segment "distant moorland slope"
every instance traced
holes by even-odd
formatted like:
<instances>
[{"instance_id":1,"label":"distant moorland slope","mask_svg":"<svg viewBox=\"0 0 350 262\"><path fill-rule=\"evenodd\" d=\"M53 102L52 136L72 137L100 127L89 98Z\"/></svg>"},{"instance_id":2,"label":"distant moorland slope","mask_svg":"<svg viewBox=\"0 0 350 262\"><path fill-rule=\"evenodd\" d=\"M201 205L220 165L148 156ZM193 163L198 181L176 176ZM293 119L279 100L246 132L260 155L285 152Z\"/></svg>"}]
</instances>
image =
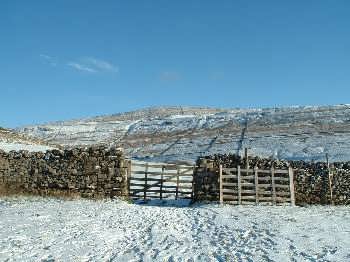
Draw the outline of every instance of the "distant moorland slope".
<instances>
[{"instance_id":1,"label":"distant moorland slope","mask_svg":"<svg viewBox=\"0 0 350 262\"><path fill-rule=\"evenodd\" d=\"M151 108L125 113L82 119L56 122L18 128L17 132L49 143L67 146L102 144L112 144L123 147L130 157L158 161L188 160L192 161L201 155L232 152L241 154L245 147L249 148L250 154L265 157L272 157L282 159L324 160L327 152L332 161L350 160L350 105L337 105L335 106L305 106L278 108L254 109L222 109L187 107L171 107Z\"/></svg>"}]
</instances>

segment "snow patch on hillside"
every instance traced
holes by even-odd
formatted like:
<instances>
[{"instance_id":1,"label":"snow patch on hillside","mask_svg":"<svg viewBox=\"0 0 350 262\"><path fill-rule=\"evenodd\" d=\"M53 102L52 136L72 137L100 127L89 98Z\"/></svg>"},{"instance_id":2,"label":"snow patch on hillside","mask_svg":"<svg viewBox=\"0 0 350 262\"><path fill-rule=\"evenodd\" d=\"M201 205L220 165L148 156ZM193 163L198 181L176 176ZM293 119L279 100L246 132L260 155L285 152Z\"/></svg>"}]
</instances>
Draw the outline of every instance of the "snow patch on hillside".
<instances>
[{"instance_id":1,"label":"snow patch on hillside","mask_svg":"<svg viewBox=\"0 0 350 262\"><path fill-rule=\"evenodd\" d=\"M5 151L6 152L12 151L13 150L17 151L22 150L26 150L32 152L47 152L45 151L54 149L53 147L42 145L30 144L16 143L0 142L0 149Z\"/></svg>"}]
</instances>

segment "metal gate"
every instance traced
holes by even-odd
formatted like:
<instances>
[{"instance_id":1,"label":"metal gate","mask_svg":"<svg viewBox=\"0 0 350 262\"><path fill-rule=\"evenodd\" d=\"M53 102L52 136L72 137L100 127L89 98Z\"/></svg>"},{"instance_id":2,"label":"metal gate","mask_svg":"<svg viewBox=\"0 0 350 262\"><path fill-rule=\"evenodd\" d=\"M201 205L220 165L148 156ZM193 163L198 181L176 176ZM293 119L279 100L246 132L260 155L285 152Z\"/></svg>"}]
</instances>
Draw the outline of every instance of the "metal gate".
<instances>
[{"instance_id":1,"label":"metal gate","mask_svg":"<svg viewBox=\"0 0 350 262\"><path fill-rule=\"evenodd\" d=\"M135 199L145 199L143 200L152 199L189 199L193 200L193 178L194 166L160 163L148 163L132 161L131 164L131 171L129 181L129 197Z\"/></svg>"}]
</instances>

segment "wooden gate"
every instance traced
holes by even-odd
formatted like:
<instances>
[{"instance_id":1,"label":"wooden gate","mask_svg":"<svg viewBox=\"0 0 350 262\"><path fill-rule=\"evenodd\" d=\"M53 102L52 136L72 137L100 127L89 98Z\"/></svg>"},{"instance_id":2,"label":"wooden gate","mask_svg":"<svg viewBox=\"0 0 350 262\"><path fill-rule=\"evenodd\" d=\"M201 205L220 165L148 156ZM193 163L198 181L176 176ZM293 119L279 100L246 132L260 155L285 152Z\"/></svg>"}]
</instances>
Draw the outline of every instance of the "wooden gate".
<instances>
[{"instance_id":1,"label":"wooden gate","mask_svg":"<svg viewBox=\"0 0 350 262\"><path fill-rule=\"evenodd\" d=\"M289 203L294 206L295 204L293 173L292 167L287 170L276 169L272 168L268 170L262 170L257 168L251 169L241 169L239 165L237 168L224 168L220 165L219 173L220 195L220 202L222 203L226 201L235 204L255 204L262 203L275 205Z\"/></svg>"},{"instance_id":2,"label":"wooden gate","mask_svg":"<svg viewBox=\"0 0 350 262\"><path fill-rule=\"evenodd\" d=\"M131 172L129 180L129 197L136 199L179 199L193 199L193 178L194 166L170 164L161 163L161 164L133 162L131 164Z\"/></svg>"}]
</instances>

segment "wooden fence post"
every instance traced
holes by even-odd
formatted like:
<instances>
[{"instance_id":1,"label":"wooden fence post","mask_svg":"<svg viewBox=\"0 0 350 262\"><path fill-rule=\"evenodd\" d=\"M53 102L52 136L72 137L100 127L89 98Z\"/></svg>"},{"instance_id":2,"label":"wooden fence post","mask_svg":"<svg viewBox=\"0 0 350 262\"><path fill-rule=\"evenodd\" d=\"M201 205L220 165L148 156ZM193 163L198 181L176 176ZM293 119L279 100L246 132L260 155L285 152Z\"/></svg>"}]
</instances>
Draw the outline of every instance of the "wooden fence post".
<instances>
[{"instance_id":1,"label":"wooden fence post","mask_svg":"<svg viewBox=\"0 0 350 262\"><path fill-rule=\"evenodd\" d=\"M147 185L148 170L148 163L146 163L145 171L145 175L144 188L144 202L146 199Z\"/></svg>"},{"instance_id":2,"label":"wooden fence post","mask_svg":"<svg viewBox=\"0 0 350 262\"><path fill-rule=\"evenodd\" d=\"M179 189L178 191L179 185L179 168L177 165L177 179L176 184L177 182L176 189L176 196L175 198L177 201L178 197L178 193Z\"/></svg>"},{"instance_id":3,"label":"wooden fence post","mask_svg":"<svg viewBox=\"0 0 350 262\"><path fill-rule=\"evenodd\" d=\"M130 182L132 165L132 161L130 160L128 161L127 170L126 183L127 192L127 196L130 196Z\"/></svg>"},{"instance_id":4,"label":"wooden fence post","mask_svg":"<svg viewBox=\"0 0 350 262\"><path fill-rule=\"evenodd\" d=\"M222 174L223 176L222 171L222 165L220 165L219 168L219 181L220 185L219 183L220 189L220 204L223 204L223 181Z\"/></svg>"},{"instance_id":5,"label":"wooden fence post","mask_svg":"<svg viewBox=\"0 0 350 262\"><path fill-rule=\"evenodd\" d=\"M248 176L249 163L248 148L245 148L245 163L246 173Z\"/></svg>"},{"instance_id":6,"label":"wooden fence post","mask_svg":"<svg viewBox=\"0 0 350 262\"><path fill-rule=\"evenodd\" d=\"M334 205L333 196L332 179L333 181L333 173L329 170L328 174L329 180L330 195L331 205Z\"/></svg>"},{"instance_id":7,"label":"wooden fence post","mask_svg":"<svg viewBox=\"0 0 350 262\"><path fill-rule=\"evenodd\" d=\"M164 171L164 166L162 166L161 180L160 187L160 199L162 200L163 183Z\"/></svg>"},{"instance_id":8,"label":"wooden fence post","mask_svg":"<svg viewBox=\"0 0 350 262\"><path fill-rule=\"evenodd\" d=\"M240 167L238 164L237 171L237 178L238 194L238 204L241 205L241 201L242 203L241 198L241 172Z\"/></svg>"},{"instance_id":9,"label":"wooden fence post","mask_svg":"<svg viewBox=\"0 0 350 262\"><path fill-rule=\"evenodd\" d=\"M276 192L275 179L275 175L274 168L272 165L271 170L271 175L272 189L272 193L273 205L276 205Z\"/></svg>"},{"instance_id":10,"label":"wooden fence post","mask_svg":"<svg viewBox=\"0 0 350 262\"><path fill-rule=\"evenodd\" d=\"M258 169L256 165L254 168L255 187L255 190L256 204L260 203L259 202L259 192L258 177Z\"/></svg>"},{"instance_id":11,"label":"wooden fence post","mask_svg":"<svg viewBox=\"0 0 350 262\"><path fill-rule=\"evenodd\" d=\"M196 174L197 170L196 171L196 166L193 166L192 179L192 185L191 200L192 204L195 200L194 197L195 199L195 194L194 190L195 192L195 186L194 188L195 184L195 180L194 182Z\"/></svg>"},{"instance_id":12,"label":"wooden fence post","mask_svg":"<svg viewBox=\"0 0 350 262\"><path fill-rule=\"evenodd\" d=\"M290 185L290 189L291 201L291 205L294 206L295 206L295 199L294 178L293 171L292 167L289 167L288 170Z\"/></svg>"},{"instance_id":13,"label":"wooden fence post","mask_svg":"<svg viewBox=\"0 0 350 262\"><path fill-rule=\"evenodd\" d=\"M327 168L328 172L329 185L330 195L330 202L333 206L333 197L332 182L333 174L331 172L329 162L328 153L326 153Z\"/></svg>"}]
</instances>

